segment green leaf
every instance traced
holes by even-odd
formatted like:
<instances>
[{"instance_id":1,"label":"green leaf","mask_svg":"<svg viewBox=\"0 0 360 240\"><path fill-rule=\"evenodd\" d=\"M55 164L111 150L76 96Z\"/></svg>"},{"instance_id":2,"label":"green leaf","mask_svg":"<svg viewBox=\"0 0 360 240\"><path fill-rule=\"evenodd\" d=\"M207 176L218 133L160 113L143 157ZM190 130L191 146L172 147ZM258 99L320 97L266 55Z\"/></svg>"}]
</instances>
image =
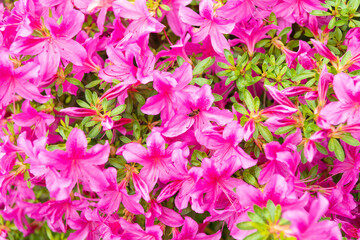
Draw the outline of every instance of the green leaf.
<instances>
[{"instance_id":1,"label":"green leaf","mask_svg":"<svg viewBox=\"0 0 360 240\"><path fill-rule=\"evenodd\" d=\"M229 63L233 66L235 66L235 63L234 58L231 52L227 49L225 49L224 52L225 57Z\"/></svg>"},{"instance_id":2,"label":"green leaf","mask_svg":"<svg viewBox=\"0 0 360 240\"><path fill-rule=\"evenodd\" d=\"M249 222L242 222L237 224L237 227L242 230L250 230L255 229L251 221L247 221Z\"/></svg>"},{"instance_id":3,"label":"green leaf","mask_svg":"<svg viewBox=\"0 0 360 240\"><path fill-rule=\"evenodd\" d=\"M292 28L291 27L287 27L283 29L278 35L279 38L283 36L284 35L285 35L290 32Z\"/></svg>"},{"instance_id":4,"label":"green leaf","mask_svg":"<svg viewBox=\"0 0 360 240\"><path fill-rule=\"evenodd\" d=\"M257 95L254 99L254 106L255 110L254 108L255 112L258 112L260 105L260 100L258 96Z\"/></svg>"},{"instance_id":5,"label":"green leaf","mask_svg":"<svg viewBox=\"0 0 360 240\"><path fill-rule=\"evenodd\" d=\"M304 72L300 74L299 74L292 78L290 79L293 81L298 82L304 79L305 79L309 78L314 77L314 72Z\"/></svg>"},{"instance_id":6,"label":"green leaf","mask_svg":"<svg viewBox=\"0 0 360 240\"><path fill-rule=\"evenodd\" d=\"M274 216L275 220L273 221L277 222L281 217L282 213L281 205L277 205L275 208L275 214Z\"/></svg>"},{"instance_id":7,"label":"green leaf","mask_svg":"<svg viewBox=\"0 0 360 240\"><path fill-rule=\"evenodd\" d=\"M82 82L75 78L73 78L69 77L71 78L66 78L67 81L74 85L79 86L83 88L84 88L84 86Z\"/></svg>"},{"instance_id":8,"label":"green leaf","mask_svg":"<svg viewBox=\"0 0 360 240\"><path fill-rule=\"evenodd\" d=\"M77 99L76 101L78 105L84 108L86 108L90 109L91 108L89 104L83 101L84 100Z\"/></svg>"},{"instance_id":9,"label":"green leaf","mask_svg":"<svg viewBox=\"0 0 360 240\"><path fill-rule=\"evenodd\" d=\"M193 75L200 75L202 73L208 68L212 65L214 64L215 60L215 58L209 57L205 59L198 63L193 70Z\"/></svg>"},{"instance_id":10,"label":"green leaf","mask_svg":"<svg viewBox=\"0 0 360 240\"><path fill-rule=\"evenodd\" d=\"M329 21L328 26L329 29L333 29L335 26L336 21L336 17L334 17Z\"/></svg>"},{"instance_id":11,"label":"green leaf","mask_svg":"<svg viewBox=\"0 0 360 240\"><path fill-rule=\"evenodd\" d=\"M254 100L250 92L246 89L245 90L243 93L244 93L244 101L247 107L250 111L250 112L254 112L255 108L254 104Z\"/></svg>"},{"instance_id":12,"label":"green leaf","mask_svg":"<svg viewBox=\"0 0 360 240\"><path fill-rule=\"evenodd\" d=\"M138 93L134 93L134 96L137 101L140 105L144 105L145 103L145 99L142 95Z\"/></svg>"},{"instance_id":13,"label":"green leaf","mask_svg":"<svg viewBox=\"0 0 360 240\"><path fill-rule=\"evenodd\" d=\"M66 67L64 70L64 74L65 76L71 73L73 69L73 63L70 62Z\"/></svg>"},{"instance_id":14,"label":"green leaf","mask_svg":"<svg viewBox=\"0 0 360 240\"><path fill-rule=\"evenodd\" d=\"M316 16L329 16L332 14L329 12L327 12L319 10L314 10L309 14Z\"/></svg>"},{"instance_id":15,"label":"green leaf","mask_svg":"<svg viewBox=\"0 0 360 240\"><path fill-rule=\"evenodd\" d=\"M126 108L126 104L122 104L124 105L121 105L117 107L112 110L111 111L110 117L111 115L111 117L114 116L121 114Z\"/></svg>"},{"instance_id":16,"label":"green leaf","mask_svg":"<svg viewBox=\"0 0 360 240\"><path fill-rule=\"evenodd\" d=\"M222 68L225 69L230 69L230 66L222 62L217 62L217 65Z\"/></svg>"},{"instance_id":17,"label":"green leaf","mask_svg":"<svg viewBox=\"0 0 360 240\"><path fill-rule=\"evenodd\" d=\"M253 233L245 237L243 240L262 240L266 239L260 232L256 232L254 233Z\"/></svg>"},{"instance_id":18,"label":"green leaf","mask_svg":"<svg viewBox=\"0 0 360 240\"><path fill-rule=\"evenodd\" d=\"M262 124L258 124L256 125L260 133L264 138L267 142L269 142L273 141L273 137L271 133L268 128L262 125Z\"/></svg>"},{"instance_id":19,"label":"green leaf","mask_svg":"<svg viewBox=\"0 0 360 240\"><path fill-rule=\"evenodd\" d=\"M328 143L328 149L332 152L334 152L335 148L335 143L333 142L338 141L336 139L332 138L331 138Z\"/></svg>"},{"instance_id":20,"label":"green leaf","mask_svg":"<svg viewBox=\"0 0 360 240\"><path fill-rule=\"evenodd\" d=\"M57 93L58 97L61 97L63 94L63 85L59 85L58 88Z\"/></svg>"},{"instance_id":21,"label":"green leaf","mask_svg":"<svg viewBox=\"0 0 360 240\"><path fill-rule=\"evenodd\" d=\"M172 10L171 9L168 5L162 4L160 4L160 6L163 10L168 11Z\"/></svg>"},{"instance_id":22,"label":"green leaf","mask_svg":"<svg viewBox=\"0 0 360 240\"><path fill-rule=\"evenodd\" d=\"M57 19L57 24L60 25L61 24L63 20L63 16L60 16L58 20Z\"/></svg>"},{"instance_id":23,"label":"green leaf","mask_svg":"<svg viewBox=\"0 0 360 240\"><path fill-rule=\"evenodd\" d=\"M328 152L326 148L319 143L317 142L315 142L316 147L319 152L325 155L328 155Z\"/></svg>"},{"instance_id":24,"label":"green leaf","mask_svg":"<svg viewBox=\"0 0 360 240\"><path fill-rule=\"evenodd\" d=\"M351 57L351 51L347 51L342 57L341 61L341 65L343 66L347 64Z\"/></svg>"},{"instance_id":25,"label":"green leaf","mask_svg":"<svg viewBox=\"0 0 360 240\"><path fill-rule=\"evenodd\" d=\"M85 92L85 98L88 103L93 103L92 98L92 94L90 90L86 89Z\"/></svg>"},{"instance_id":26,"label":"green leaf","mask_svg":"<svg viewBox=\"0 0 360 240\"><path fill-rule=\"evenodd\" d=\"M223 98L221 95L214 93L213 94L214 98L214 102L221 101Z\"/></svg>"},{"instance_id":27,"label":"green leaf","mask_svg":"<svg viewBox=\"0 0 360 240\"><path fill-rule=\"evenodd\" d=\"M233 105L235 110L240 113L244 115L248 115L249 114L245 107L238 103L234 103L234 105Z\"/></svg>"},{"instance_id":28,"label":"green leaf","mask_svg":"<svg viewBox=\"0 0 360 240\"><path fill-rule=\"evenodd\" d=\"M211 79L203 78L193 78L191 82L189 83L193 85L194 84L198 84L200 86L204 86L202 85L206 84L210 85L212 82L212 80Z\"/></svg>"},{"instance_id":29,"label":"green leaf","mask_svg":"<svg viewBox=\"0 0 360 240\"><path fill-rule=\"evenodd\" d=\"M343 141L352 146L359 146L360 144L360 142L356 139L351 136L352 135L344 134L346 135L342 135L341 138Z\"/></svg>"},{"instance_id":30,"label":"green leaf","mask_svg":"<svg viewBox=\"0 0 360 240\"><path fill-rule=\"evenodd\" d=\"M339 161L343 162L345 158L345 154L343 148L339 142L338 140L334 139L334 152L336 157Z\"/></svg>"},{"instance_id":31,"label":"green leaf","mask_svg":"<svg viewBox=\"0 0 360 240\"><path fill-rule=\"evenodd\" d=\"M97 125L89 132L88 137L93 139L94 138L100 133L102 127L100 123L97 124L99 125Z\"/></svg>"},{"instance_id":32,"label":"green leaf","mask_svg":"<svg viewBox=\"0 0 360 240\"><path fill-rule=\"evenodd\" d=\"M121 142L125 143L129 143L132 142L130 139L125 136L120 136L119 138Z\"/></svg>"},{"instance_id":33,"label":"green leaf","mask_svg":"<svg viewBox=\"0 0 360 240\"><path fill-rule=\"evenodd\" d=\"M105 132L107 137L109 141L111 141L113 137L113 131L112 130L108 130Z\"/></svg>"},{"instance_id":34,"label":"green leaf","mask_svg":"<svg viewBox=\"0 0 360 240\"><path fill-rule=\"evenodd\" d=\"M102 82L104 80L96 80L91 82L84 87L88 88L91 88L96 86Z\"/></svg>"},{"instance_id":35,"label":"green leaf","mask_svg":"<svg viewBox=\"0 0 360 240\"><path fill-rule=\"evenodd\" d=\"M291 126L287 126L278 128L275 132L276 135L281 135L289 132L293 130L294 129L296 128L292 125Z\"/></svg>"}]
</instances>

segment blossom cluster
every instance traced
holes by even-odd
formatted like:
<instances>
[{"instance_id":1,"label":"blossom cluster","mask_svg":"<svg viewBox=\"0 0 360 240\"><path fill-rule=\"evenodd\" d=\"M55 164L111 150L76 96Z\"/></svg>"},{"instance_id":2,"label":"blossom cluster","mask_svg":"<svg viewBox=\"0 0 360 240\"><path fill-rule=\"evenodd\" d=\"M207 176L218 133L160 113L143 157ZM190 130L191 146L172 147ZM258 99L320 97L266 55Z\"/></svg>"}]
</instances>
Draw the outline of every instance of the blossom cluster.
<instances>
[{"instance_id":1,"label":"blossom cluster","mask_svg":"<svg viewBox=\"0 0 360 240\"><path fill-rule=\"evenodd\" d=\"M183 240L256 239L313 240L360 239L360 76L360 25L359 0L80 0L5 0L0 6L0 239L43 239L44 235L49 239L159 240L164 239Z\"/></svg>"}]
</instances>

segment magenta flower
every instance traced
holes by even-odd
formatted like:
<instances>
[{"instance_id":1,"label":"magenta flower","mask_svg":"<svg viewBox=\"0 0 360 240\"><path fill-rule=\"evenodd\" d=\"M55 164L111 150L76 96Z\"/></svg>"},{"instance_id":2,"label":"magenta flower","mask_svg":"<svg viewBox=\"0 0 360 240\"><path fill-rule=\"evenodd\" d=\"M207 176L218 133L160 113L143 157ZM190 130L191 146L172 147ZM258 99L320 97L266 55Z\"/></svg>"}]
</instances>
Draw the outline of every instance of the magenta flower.
<instances>
[{"instance_id":1,"label":"magenta flower","mask_svg":"<svg viewBox=\"0 0 360 240\"><path fill-rule=\"evenodd\" d=\"M67 196L58 196L58 200L66 199L76 183L80 181L88 188L93 191L98 192L103 191L109 184L101 167L99 167L107 162L110 150L109 144L102 145L98 144L94 146L89 150L87 150L87 146L88 146L85 134L80 129L74 128L71 132L66 143L66 151L60 150L55 150L51 152L47 151L40 153L41 158L43 158L47 164L52 164L56 169L60 170L61 178L69 179L72 183L66 187ZM55 186L58 188L62 188L62 186Z\"/></svg>"},{"instance_id":2,"label":"magenta flower","mask_svg":"<svg viewBox=\"0 0 360 240\"><path fill-rule=\"evenodd\" d=\"M117 0L113 3L113 7L115 16L129 19L133 20L127 28L126 27L125 35L130 34L133 38L137 39L143 35L153 32L159 33L165 26L155 19L153 15L148 10L146 6L146 0L136 0L134 4L125 0Z\"/></svg>"},{"instance_id":3,"label":"magenta flower","mask_svg":"<svg viewBox=\"0 0 360 240\"><path fill-rule=\"evenodd\" d=\"M242 180L235 178L231 177L233 173L237 171L238 169L235 164L235 157L232 157L226 161L228 162L221 167L214 159L204 158L201 166L203 169L203 177L198 183L195 188L194 192L191 194L192 198L192 208L195 212L199 213L203 213L205 211L213 212L217 209L222 209L232 204L232 202L236 200L235 192L232 190L240 185L245 184Z\"/></svg>"},{"instance_id":4,"label":"magenta flower","mask_svg":"<svg viewBox=\"0 0 360 240\"><path fill-rule=\"evenodd\" d=\"M231 121L233 122L228 123L222 131L218 131L218 127L213 127L207 128L202 131L197 130L195 134L197 139L199 143L210 149L214 150L212 157L218 161L222 164L227 164L227 159L228 159L234 156L236 157L236 165L238 168L242 168L246 169L255 165L257 161L251 158L243 149L238 146L243 139L244 131L240 124L235 121Z\"/></svg>"},{"instance_id":5,"label":"magenta flower","mask_svg":"<svg viewBox=\"0 0 360 240\"><path fill-rule=\"evenodd\" d=\"M173 238L171 239L174 240L182 240L186 239L191 240L220 240L221 236L221 232L220 230L214 234L210 235L206 235L205 233L198 233L199 231L199 227L197 222L191 218L189 217L185 217L184 225L183 226L180 233Z\"/></svg>"},{"instance_id":6,"label":"magenta flower","mask_svg":"<svg viewBox=\"0 0 360 240\"><path fill-rule=\"evenodd\" d=\"M230 49L229 44L223 34L230 34L236 24L231 20L227 20L220 16L215 13L213 4L213 0L202 0L199 5L199 9L200 15L196 13L192 10L188 8L181 6L179 12L179 14L183 22L191 25L200 26L200 29L194 29L192 33L192 37L193 41L197 43L201 42L208 36L210 35L211 43L216 53L223 55L224 49Z\"/></svg>"},{"instance_id":7,"label":"magenta flower","mask_svg":"<svg viewBox=\"0 0 360 240\"><path fill-rule=\"evenodd\" d=\"M321 110L320 114L329 124L335 125L346 122L349 124L355 124L359 123L360 117L360 112L359 108L360 104L360 82L358 77L351 77L345 73L341 73L334 76L333 86L336 96L340 100L338 101L329 103Z\"/></svg>"},{"instance_id":8,"label":"magenta flower","mask_svg":"<svg viewBox=\"0 0 360 240\"><path fill-rule=\"evenodd\" d=\"M117 172L115 168L107 168L104 172L107 179L110 184L107 189L99 193L101 198L97 205L98 208L109 214L116 213L120 206L121 202L127 210L134 214L144 214L143 207L139 204L140 198L140 194L130 195L127 193L125 180L118 184L117 181Z\"/></svg>"},{"instance_id":9,"label":"magenta flower","mask_svg":"<svg viewBox=\"0 0 360 240\"><path fill-rule=\"evenodd\" d=\"M46 103L50 97L41 95L39 90L36 85L29 81L34 79L38 76L39 66L38 66L31 62L24 65L15 69L13 64L6 53L0 53L0 103L0 109L8 105L13 99L15 93L29 100L34 100L41 103Z\"/></svg>"},{"instance_id":10,"label":"magenta flower","mask_svg":"<svg viewBox=\"0 0 360 240\"><path fill-rule=\"evenodd\" d=\"M337 223L333 221L327 220L323 220L319 222L320 218L327 212L329 204L328 200L320 194L318 194L318 198L313 201L308 212L304 210L291 210L284 212L283 217L291 222L291 228L295 237L299 239L306 240L320 239L329 240L338 239L338 240L342 239L340 230Z\"/></svg>"},{"instance_id":11,"label":"magenta flower","mask_svg":"<svg viewBox=\"0 0 360 240\"><path fill-rule=\"evenodd\" d=\"M172 153L174 150L182 147L182 143L178 142L172 144L167 148L165 150L165 141L160 134L155 132L149 135L147 139L147 149L138 143L129 143L125 145L121 151L118 151L117 154L122 154L127 162L135 162L140 164L144 166L140 172L140 177L145 180L151 192L158 180L163 181L169 178L174 167L172 164Z\"/></svg>"},{"instance_id":12,"label":"magenta flower","mask_svg":"<svg viewBox=\"0 0 360 240\"><path fill-rule=\"evenodd\" d=\"M163 201L169 198L174 195L179 191L175 199L175 204L178 209L184 209L188 206L190 199L191 194L193 191L197 183L201 178L203 173L203 169L199 167L192 167L188 171L188 161L183 155L180 149L176 149L173 153L174 161L174 173L170 178L175 181L167 184L161 191L157 198L157 202L161 203Z\"/></svg>"},{"instance_id":13,"label":"magenta flower","mask_svg":"<svg viewBox=\"0 0 360 240\"><path fill-rule=\"evenodd\" d=\"M161 113L161 119L165 121L168 120L174 116L177 109L177 105L186 99L188 95L186 91L191 91L192 87L188 85L192 79L192 69L190 64L184 63L181 67L177 68L172 75L168 74L156 74L153 85L154 89L158 91L158 94L147 99L146 103L142 106L141 111L147 114L156 115Z\"/></svg>"},{"instance_id":14,"label":"magenta flower","mask_svg":"<svg viewBox=\"0 0 360 240\"><path fill-rule=\"evenodd\" d=\"M234 46L240 43L246 44L249 55L249 56L253 56L255 51L255 47L256 43L265 38L270 38L266 34L269 30L273 29L277 29L277 26L272 24L268 25L264 25L263 21L253 19L248 22L240 22L235 25L235 27L231 33L232 34L239 38L238 39L234 39L229 41L232 46ZM235 14L238 16L242 16L242 14ZM247 2L250 0L247 0L243 2Z\"/></svg>"},{"instance_id":15,"label":"magenta flower","mask_svg":"<svg viewBox=\"0 0 360 240\"><path fill-rule=\"evenodd\" d=\"M58 25L57 20L59 19L49 18L44 18L46 29L44 32L44 36L40 37L35 37L31 36L27 37L19 37L11 46L10 50L16 54L33 55L39 54L39 58L40 64L44 64L47 66L50 61L51 67L55 69L54 74L58 68L60 61L60 57L77 65L81 66L83 60L87 57L86 49L77 42L71 39L81 30L84 20L84 16L80 11L70 10L64 14L62 22Z\"/></svg>"},{"instance_id":16,"label":"magenta flower","mask_svg":"<svg viewBox=\"0 0 360 240\"><path fill-rule=\"evenodd\" d=\"M175 116L172 119L165 123L164 128L162 134L167 137L174 137L186 132L193 126L195 130L200 130L211 125L210 121L214 121L220 125L224 125L232 121L233 117L232 113L227 110L221 110L215 107L211 107L214 101L214 97L211 92L211 87L205 84L198 90L190 94L190 96L186 99L184 101L182 108L178 109Z\"/></svg>"},{"instance_id":17,"label":"magenta flower","mask_svg":"<svg viewBox=\"0 0 360 240\"><path fill-rule=\"evenodd\" d=\"M41 112L37 112L37 110L32 107L31 106L29 100L25 100L27 101L23 102L22 109L22 113L19 113L13 116L13 119L15 123L19 126L24 127L28 127L35 126L34 130L35 134L38 138L45 136L47 131L47 126L48 126L54 122L55 118L51 115Z\"/></svg>"}]
</instances>

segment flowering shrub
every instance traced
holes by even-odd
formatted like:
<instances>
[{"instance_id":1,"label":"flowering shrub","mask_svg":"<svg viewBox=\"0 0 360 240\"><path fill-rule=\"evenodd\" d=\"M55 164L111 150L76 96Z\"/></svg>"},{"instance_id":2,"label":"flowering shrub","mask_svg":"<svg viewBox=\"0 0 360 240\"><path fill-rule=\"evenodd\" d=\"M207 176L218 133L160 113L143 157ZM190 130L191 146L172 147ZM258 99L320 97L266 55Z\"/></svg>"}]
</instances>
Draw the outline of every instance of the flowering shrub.
<instances>
[{"instance_id":1,"label":"flowering shrub","mask_svg":"<svg viewBox=\"0 0 360 240\"><path fill-rule=\"evenodd\" d=\"M5 1L0 7L0 239L48 239L161 240L277 239L326 240L360 238L359 185L360 160L360 41L359 0L198 0L23 0Z\"/></svg>"}]
</instances>

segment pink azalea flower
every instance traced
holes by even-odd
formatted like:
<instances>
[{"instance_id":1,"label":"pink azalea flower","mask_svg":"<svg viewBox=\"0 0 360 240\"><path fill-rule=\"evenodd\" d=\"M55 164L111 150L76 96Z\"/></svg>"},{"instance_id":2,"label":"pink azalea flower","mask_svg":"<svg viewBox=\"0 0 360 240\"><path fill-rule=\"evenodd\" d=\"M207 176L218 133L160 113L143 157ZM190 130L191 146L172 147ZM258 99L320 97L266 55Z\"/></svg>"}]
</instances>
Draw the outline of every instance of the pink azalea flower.
<instances>
[{"instance_id":1,"label":"pink azalea flower","mask_svg":"<svg viewBox=\"0 0 360 240\"><path fill-rule=\"evenodd\" d=\"M320 114L329 124L335 125L346 122L349 124L355 124L359 123L360 115L359 104L360 106L360 77L351 77L345 73L341 73L334 76L333 87L336 95L339 101L329 103L321 110Z\"/></svg>"},{"instance_id":2,"label":"pink azalea flower","mask_svg":"<svg viewBox=\"0 0 360 240\"><path fill-rule=\"evenodd\" d=\"M69 240L90 239L100 239L100 235L99 226L102 224L103 220L101 216L99 214L98 210L91 210L90 208L86 208L83 212L82 210L81 218L69 219L66 223L73 229L77 231L71 233L68 238Z\"/></svg>"},{"instance_id":3,"label":"pink azalea flower","mask_svg":"<svg viewBox=\"0 0 360 240\"><path fill-rule=\"evenodd\" d=\"M130 34L133 38L137 39L144 34L148 34L152 32L156 32L157 33L162 31L165 26L155 19L153 13L149 12L146 6L146 0L136 0L134 4L125 0L117 0L113 3L113 7L115 16L129 19L133 20L127 28L126 27L125 35Z\"/></svg>"},{"instance_id":4,"label":"pink azalea flower","mask_svg":"<svg viewBox=\"0 0 360 240\"><path fill-rule=\"evenodd\" d=\"M171 239L174 240L182 240L186 239L190 240L220 240L221 236L221 232L220 230L214 234L210 235L206 235L205 233L198 233L199 229L198 223L191 218L189 217L185 217L184 225L183 226L180 233L173 238Z\"/></svg>"},{"instance_id":5,"label":"pink azalea flower","mask_svg":"<svg viewBox=\"0 0 360 240\"><path fill-rule=\"evenodd\" d=\"M116 0L74 0L74 5L78 8L85 13L89 14L93 14L99 11L99 14L96 22L99 29L100 33L102 33L104 29L104 24L106 16L106 14L109 8L112 7L112 3Z\"/></svg>"},{"instance_id":6,"label":"pink azalea flower","mask_svg":"<svg viewBox=\"0 0 360 240\"><path fill-rule=\"evenodd\" d=\"M185 35L189 27L181 21L179 14L179 10L181 6L185 6L190 4L192 0L164 0L163 3L170 7L170 11L166 11L165 13L168 21L169 26L173 32L177 35L181 37Z\"/></svg>"},{"instance_id":7,"label":"pink azalea flower","mask_svg":"<svg viewBox=\"0 0 360 240\"><path fill-rule=\"evenodd\" d=\"M99 193L101 197L99 203L98 201L97 207L107 214L117 213L121 202L127 210L134 214L144 214L143 207L139 204L140 198L140 194L130 195L127 193L125 180L118 184L117 181L117 172L115 168L109 168L104 171L107 179L110 184L107 189Z\"/></svg>"},{"instance_id":8,"label":"pink azalea flower","mask_svg":"<svg viewBox=\"0 0 360 240\"><path fill-rule=\"evenodd\" d=\"M152 226L154 223L155 218L156 218L161 222L166 225L172 227L179 227L183 225L184 221L180 214L173 210L169 208L165 207L160 204L155 200L151 200L150 203L149 213L151 214L146 218L146 226Z\"/></svg>"},{"instance_id":9,"label":"pink azalea flower","mask_svg":"<svg viewBox=\"0 0 360 240\"><path fill-rule=\"evenodd\" d=\"M204 158L202 161L201 168L203 168L203 177L198 183L195 188L194 192L191 194L192 198L192 208L195 212L199 213L203 213L204 211L208 211L211 213L217 209L222 209L229 205L232 205L236 198L235 192L232 190L240 185L245 184L242 180L235 178L231 178L232 174L238 170L235 165L235 157L231 157L233 158L228 159L226 165L220 166L214 159Z\"/></svg>"},{"instance_id":10,"label":"pink azalea flower","mask_svg":"<svg viewBox=\"0 0 360 240\"><path fill-rule=\"evenodd\" d=\"M173 153L174 161L174 173L171 177L174 181L166 185L161 191L157 198L157 202L161 203L163 201L169 198L174 195L179 191L175 199L175 206L179 209L185 209L188 205L190 200L190 196L194 189L197 183L201 178L203 173L203 169L199 167L192 167L188 171L188 162L179 149L175 149Z\"/></svg>"},{"instance_id":11,"label":"pink azalea flower","mask_svg":"<svg viewBox=\"0 0 360 240\"><path fill-rule=\"evenodd\" d=\"M51 152L47 151L40 153L41 158L43 158L47 164L52 164L56 169L60 170L61 178L68 179L72 182L70 185L66 187L65 192L67 192L67 196L58 195L57 199L60 200L67 198L69 193L71 192L76 183L80 181L91 190L97 192L103 191L109 184L103 171L100 166L106 163L110 152L110 148L108 142L104 145L97 144L87 151L87 141L84 132L79 129L74 128L71 132L66 143L66 151L60 150L55 150ZM62 188L62 186L55 186L58 188Z\"/></svg>"},{"instance_id":12,"label":"pink azalea flower","mask_svg":"<svg viewBox=\"0 0 360 240\"><path fill-rule=\"evenodd\" d=\"M257 161L251 158L243 149L238 146L243 139L244 131L240 124L235 121L231 121L233 122L228 123L222 131L217 131L217 127L211 127L207 128L202 131L197 130L195 134L197 139L199 143L205 146L210 149L214 150L212 157L218 161L222 164L227 164L227 160L233 156L235 156L236 162L236 167L245 169L255 165Z\"/></svg>"},{"instance_id":13,"label":"pink azalea flower","mask_svg":"<svg viewBox=\"0 0 360 240\"><path fill-rule=\"evenodd\" d=\"M136 162L144 166L143 167L140 172L140 177L145 180L151 192L158 180L162 181L166 180L170 176L173 171L172 158L172 153L174 150L182 147L182 143L178 142L172 144L167 148L165 150L165 141L160 133L154 133L150 134L147 138L147 149L138 143L129 143L125 145L121 151L118 151L117 154L122 154L127 162Z\"/></svg>"},{"instance_id":14,"label":"pink azalea flower","mask_svg":"<svg viewBox=\"0 0 360 240\"><path fill-rule=\"evenodd\" d=\"M146 103L142 106L141 111L149 115L156 115L161 113L161 119L164 121L168 120L174 116L177 109L177 106L180 102L185 100L188 95L186 92L194 89L188 85L192 79L192 69L190 64L184 63L183 65L175 70L173 74L156 74L153 85L154 89L159 92L158 94L147 99Z\"/></svg>"},{"instance_id":15,"label":"pink azalea flower","mask_svg":"<svg viewBox=\"0 0 360 240\"><path fill-rule=\"evenodd\" d=\"M31 100L34 100L41 103L46 103L50 97L41 95L39 89L29 80L33 80L38 76L39 66L37 66L33 63L28 63L23 66L19 67L15 69L13 64L10 60L8 55L4 52L0 52L0 77L1 81L0 88L0 109L6 107L13 99L15 92L24 98Z\"/></svg>"},{"instance_id":16,"label":"pink azalea flower","mask_svg":"<svg viewBox=\"0 0 360 240\"><path fill-rule=\"evenodd\" d=\"M223 55L224 49L230 49L229 44L223 34L229 34L233 29L235 25L234 21L224 19L224 18L216 14L214 10L213 1L211 0L202 0L199 5L199 9L200 15L196 13L192 9L181 6L179 12L179 14L183 22L191 25L200 26L200 29L193 30L192 36L193 42L197 43L201 42L208 36L210 35L211 43L216 53Z\"/></svg>"},{"instance_id":17,"label":"pink azalea flower","mask_svg":"<svg viewBox=\"0 0 360 240\"><path fill-rule=\"evenodd\" d=\"M249 56L253 56L255 51L255 47L256 43L265 38L271 37L266 35L269 30L273 29L277 29L277 26L272 24L268 25L265 26L263 21L258 20L254 19L252 19L248 22L238 22L235 26L235 27L231 33L232 34L239 38L237 39L229 40L230 44L233 46L238 45L236 44L242 43L246 45ZM244 16L241 14L235 14L238 16ZM244 3L249 1L250 0L245 0Z\"/></svg>"},{"instance_id":18,"label":"pink azalea flower","mask_svg":"<svg viewBox=\"0 0 360 240\"><path fill-rule=\"evenodd\" d=\"M264 184L268 182L272 178L274 174L279 174L284 177L286 177L290 175L294 175L297 167L300 161L300 156L297 151L296 146L301 142L302 138L301 133L299 129L296 130L298 131L288 136L285 141L282 145L277 142L271 142L266 144L264 149L266 157L269 161L267 162L265 166L260 173L259 178L259 183Z\"/></svg>"},{"instance_id":19,"label":"pink azalea flower","mask_svg":"<svg viewBox=\"0 0 360 240\"><path fill-rule=\"evenodd\" d=\"M80 11L72 10L64 13L62 22L58 25L57 20L59 19L49 18L44 18L45 24L47 30L44 30L44 37L35 37L31 36L27 37L18 37L14 43L11 46L10 50L15 54L34 55L38 55L40 64L44 64L46 66L50 65L53 70L53 75L56 71L60 62L60 57L77 65L81 66L83 61L86 57L86 49L77 42L71 39L81 30L84 20L84 16Z\"/></svg>"},{"instance_id":20,"label":"pink azalea flower","mask_svg":"<svg viewBox=\"0 0 360 240\"><path fill-rule=\"evenodd\" d=\"M38 138L45 136L47 131L47 126L51 125L55 120L54 116L41 112L37 112L37 110L32 107L31 106L29 100L27 100L23 102L22 109L22 113L19 113L13 116L13 119L16 125L23 127L28 127L35 126L34 130L35 134Z\"/></svg>"},{"instance_id":21,"label":"pink azalea flower","mask_svg":"<svg viewBox=\"0 0 360 240\"><path fill-rule=\"evenodd\" d=\"M305 207L308 202L310 194L307 192L302 195L299 199L297 195L292 186L288 184L283 176L276 174L267 182L263 191L250 185L242 185L236 188L236 192L239 196L240 204L244 207L251 207L255 204L261 207L265 207L268 201L271 200L275 205L280 204L283 210L287 210L292 209Z\"/></svg>"},{"instance_id":22,"label":"pink azalea flower","mask_svg":"<svg viewBox=\"0 0 360 240\"><path fill-rule=\"evenodd\" d=\"M128 222L125 219L121 218L119 219L121 226L124 230L123 234L121 235L121 239L128 240L162 240L163 231L162 231L160 226L158 225L147 226L145 231L136 223L133 224Z\"/></svg>"},{"instance_id":23,"label":"pink azalea flower","mask_svg":"<svg viewBox=\"0 0 360 240\"><path fill-rule=\"evenodd\" d=\"M194 125L195 130L200 130L211 125L210 121L214 121L220 125L224 125L230 122L234 118L231 112L227 110L221 110L215 107L211 107L214 101L214 97L211 92L211 86L204 84L200 89L195 92L191 93L190 96L186 99L184 101L183 107L177 111L176 115L170 120L166 122L162 134L167 137L174 137L186 132Z\"/></svg>"},{"instance_id":24,"label":"pink azalea flower","mask_svg":"<svg viewBox=\"0 0 360 240\"><path fill-rule=\"evenodd\" d=\"M248 21L250 17L254 17L259 10L262 9L266 10L267 9L271 9L271 7L275 5L278 1L276 0L239 0L228 0L224 6L220 7L217 11L222 16L228 18L228 19L232 19L236 22ZM239 14L239 11L241 11L241 14Z\"/></svg>"},{"instance_id":25,"label":"pink azalea flower","mask_svg":"<svg viewBox=\"0 0 360 240\"><path fill-rule=\"evenodd\" d=\"M324 220L319 222L320 219L327 211L329 204L328 200L320 194L318 194L318 198L313 201L308 212L303 210L291 210L284 212L283 217L291 222L291 229L295 237L299 239L306 240L320 239L329 240L338 240L342 239L340 230L337 223L333 221L328 220Z\"/></svg>"}]
</instances>

